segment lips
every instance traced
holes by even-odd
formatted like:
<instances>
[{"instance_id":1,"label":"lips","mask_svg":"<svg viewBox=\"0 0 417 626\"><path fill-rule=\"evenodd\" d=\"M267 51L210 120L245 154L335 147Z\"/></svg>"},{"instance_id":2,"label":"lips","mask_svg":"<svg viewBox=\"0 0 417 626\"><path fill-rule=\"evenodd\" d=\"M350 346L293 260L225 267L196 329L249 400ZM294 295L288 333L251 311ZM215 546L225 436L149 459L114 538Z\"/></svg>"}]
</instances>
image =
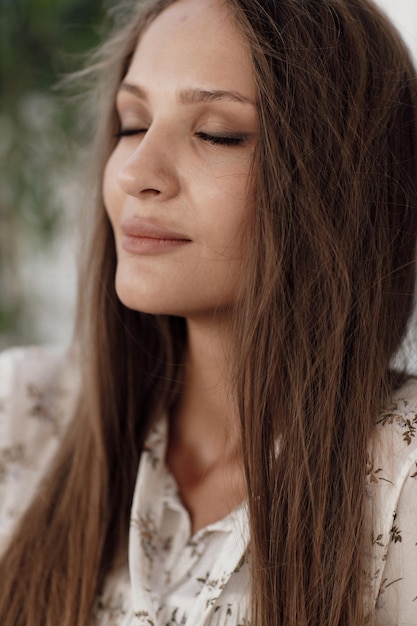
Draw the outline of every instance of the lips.
<instances>
[{"instance_id":1,"label":"lips","mask_svg":"<svg viewBox=\"0 0 417 626\"><path fill-rule=\"evenodd\" d=\"M154 224L141 218L132 217L124 220L121 224L121 230L124 235L128 237L141 238L189 242L190 240L186 235Z\"/></svg>"},{"instance_id":2,"label":"lips","mask_svg":"<svg viewBox=\"0 0 417 626\"><path fill-rule=\"evenodd\" d=\"M191 242L191 240L184 234L155 224L141 218L131 217L123 220L120 227L123 235L121 244L124 250L129 253L137 255L145 255L169 252Z\"/></svg>"}]
</instances>

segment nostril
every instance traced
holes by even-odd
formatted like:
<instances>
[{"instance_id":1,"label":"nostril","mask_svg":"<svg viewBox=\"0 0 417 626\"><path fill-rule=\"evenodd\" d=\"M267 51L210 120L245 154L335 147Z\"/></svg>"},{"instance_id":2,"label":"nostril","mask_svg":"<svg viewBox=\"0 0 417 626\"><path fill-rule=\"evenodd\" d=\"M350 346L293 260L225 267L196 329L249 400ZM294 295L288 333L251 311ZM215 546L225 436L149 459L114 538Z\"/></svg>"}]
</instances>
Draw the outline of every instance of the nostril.
<instances>
[{"instance_id":1,"label":"nostril","mask_svg":"<svg viewBox=\"0 0 417 626\"><path fill-rule=\"evenodd\" d=\"M153 196L158 195L162 192L160 190L151 188L149 188L141 190L141 195L146 195Z\"/></svg>"}]
</instances>

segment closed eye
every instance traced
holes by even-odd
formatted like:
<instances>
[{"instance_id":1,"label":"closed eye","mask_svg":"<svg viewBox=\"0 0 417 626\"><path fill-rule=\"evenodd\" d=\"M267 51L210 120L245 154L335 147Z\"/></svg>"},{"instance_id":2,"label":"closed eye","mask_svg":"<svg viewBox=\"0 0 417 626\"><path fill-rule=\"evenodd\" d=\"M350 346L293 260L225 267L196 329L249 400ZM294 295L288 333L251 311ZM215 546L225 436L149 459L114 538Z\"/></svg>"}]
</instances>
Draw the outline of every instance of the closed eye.
<instances>
[{"instance_id":1,"label":"closed eye","mask_svg":"<svg viewBox=\"0 0 417 626\"><path fill-rule=\"evenodd\" d=\"M121 128L118 132L115 133L115 138L119 138L132 136L140 134L145 132L148 130L145 128L124 128L126 129Z\"/></svg>"},{"instance_id":2,"label":"closed eye","mask_svg":"<svg viewBox=\"0 0 417 626\"><path fill-rule=\"evenodd\" d=\"M203 132L198 132L197 135L202 140L212 144L212 145L231 146L238 146L243 144L248 140L248 135L240 133L239 134L223 135L213 135Z\"/></svg>"},{"instance_id":3,"label":"closed eye","mask_svg":"<svg viewBox=\"0 0 417 626\"><path fill-rule=\"evenodd\" d=\"M238 146L244 144L248 139L250 135L241 133L230 135L212 135L204 132L200 132L196 135L204 141L216 146ZM115 134L115 138L118 138L134 136L145 132L149 129L143 128L122 128L117 132Z\"/></svg>"}]
</instances>

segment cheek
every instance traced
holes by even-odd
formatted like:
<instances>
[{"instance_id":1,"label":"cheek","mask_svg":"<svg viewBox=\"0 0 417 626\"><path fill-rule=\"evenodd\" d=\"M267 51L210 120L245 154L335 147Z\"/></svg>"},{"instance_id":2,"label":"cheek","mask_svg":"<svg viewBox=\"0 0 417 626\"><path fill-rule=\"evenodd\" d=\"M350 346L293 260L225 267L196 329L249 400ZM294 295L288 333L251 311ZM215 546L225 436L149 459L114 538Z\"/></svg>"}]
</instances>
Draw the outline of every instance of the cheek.
<instances>
[{"instance_id":1,"label":"cheek","mask_svg":"<svg viewBox=\"0 0 417 626\"><path fill-rule=\"evenodd\" d=\"M219 245L232 245L244 226L250 207L251 188L247 169L238 173L222 171L222 175L218 175L214 178L208 176L199 189L197 185L198 177L194 177L195 184L194 191L194 205L204 207L201 213L203 226L202 230L206 232L212 241L216 240Z\"/></svg>"},{"instance_id":2,"label":"cheek","mask_svg":"<svg viewBox=\"0 0 417 626\"><path fill-rule=\"evenodd\" d=\"M117 182L117 161L114 151L106 163L103 175L102 188L102 197L106 211L112 223L118 212L121 200L121 190Z\"/></svg>"},{"instance_id":3,"label":"cheek","mask_svg":"<svg viewBox=\"0 0 417 626\"><path fill-rule=\"evenodd\" d=\"M215 205L215 217L213 221L219 242L223 242L224 246L229 246L235 250L239 248L251 208L251 203L248 196L247 185L247 176L241 176L227 190L221 189Z\"/></svg>"},{"instance_id":4,"label":"cheek","mask_svg":"<svg viewBox=\"0 0 417 626\"><path fill-rule=\"evenodd\" d=\"M224 206L224 211L217 211L212 217L211 225L207 225L206 232L208 236L206 240L206 244L210 252L215 254L214 260L225 263L237 261L243 258L243 250L245 238L247 218L246 199L243 197L240 203L233 202Z\"/></svg>"}]
</instances>

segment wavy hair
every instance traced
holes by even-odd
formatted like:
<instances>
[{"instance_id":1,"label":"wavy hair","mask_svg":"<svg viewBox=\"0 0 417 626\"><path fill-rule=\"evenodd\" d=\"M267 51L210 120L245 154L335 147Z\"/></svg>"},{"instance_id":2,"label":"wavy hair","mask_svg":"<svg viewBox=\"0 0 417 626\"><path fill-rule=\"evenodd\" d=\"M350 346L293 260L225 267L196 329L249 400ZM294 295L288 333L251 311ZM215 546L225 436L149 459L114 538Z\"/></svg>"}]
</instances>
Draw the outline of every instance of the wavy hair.
<instances>
[{"instance_id":1,"label":"wavy hair","mask_svg":"<svg viewBox=\"0 0 417 626\"><path fill-rule=\"evenodd\" d=\"M376 417L400 379L389 365L402 340L412 311L417 231L417 78L410 57L395 30L368 0L227 0L233 16L250 44L259 97L259 137L254 163L257 179L239 305L233 313L233 351L231 369L240 418L251 536L252 624L259 626L362 626L374 622L366 607L366 554L370 547L370 531L364 527L364 487L367 458ZM141 450L151 421L174 402L186 349L186 327L183 319L149 315L127 309L117 298L114 285L116 258L113 233L101 199L102 171L113 148L119 124L113 101L143 28L173 0L158 0L144 3L132 2L116 31L97 55L94 71L100 73L97 102L98 124L87 252L80 278L76 340L83 382L78 405L59 454L0 563L0 621L3 626L88 626L94 603L108 573L126 556L131 501Z\"/></svg>"}]
</instances>

